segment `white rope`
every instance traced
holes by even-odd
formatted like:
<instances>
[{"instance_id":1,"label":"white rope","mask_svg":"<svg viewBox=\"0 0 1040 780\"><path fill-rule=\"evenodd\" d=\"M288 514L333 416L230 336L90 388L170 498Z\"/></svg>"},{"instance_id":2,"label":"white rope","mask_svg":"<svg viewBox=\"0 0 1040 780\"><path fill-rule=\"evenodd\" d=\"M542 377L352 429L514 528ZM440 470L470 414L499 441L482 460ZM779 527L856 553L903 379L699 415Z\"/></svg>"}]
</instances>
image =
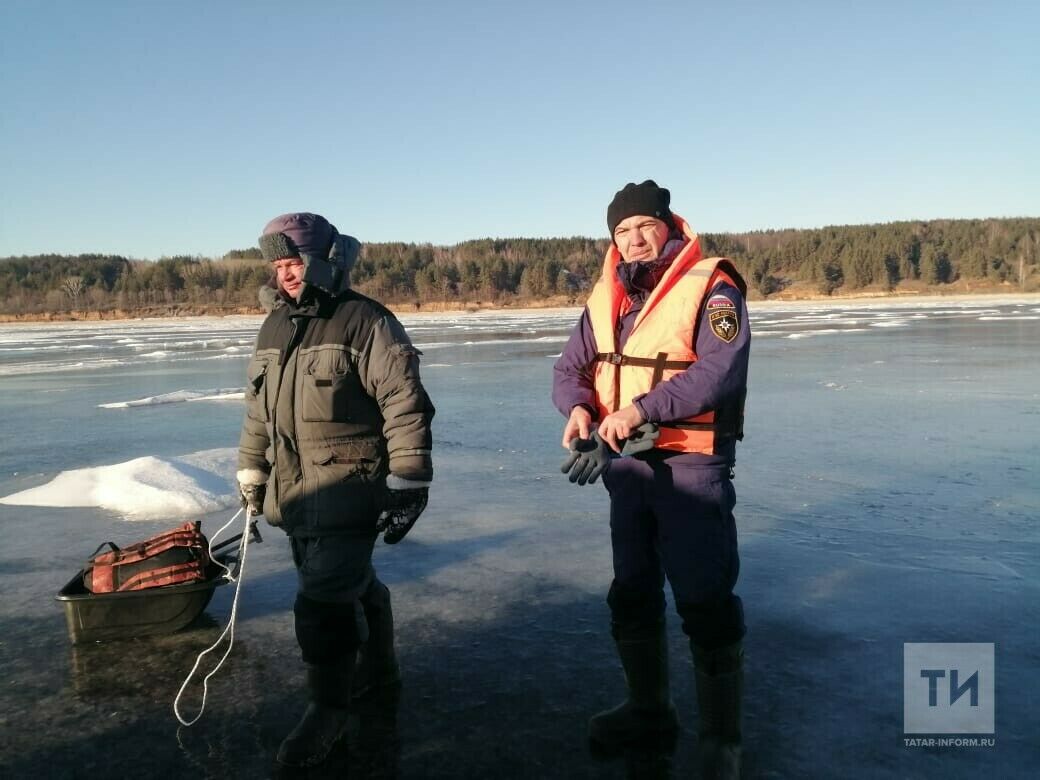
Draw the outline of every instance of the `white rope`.
<instances>
[{"instance_id":1,"label":"white rope","mask_svg":"<svg viewBox=\"0 0 1040 780\"><path fill-rule=\"evenodd\" d=\"M246 553L248 547L251 513L247 507L245 523L239 546L238 569L238 578L233 577L229 568L212 558L212 538L209 545L209 554L211 559L225 570L224 578L236 584L229 621L224 630L214 644L199 654L192 669L183 683L174 701L173 708L178 721L184 726L191 726L201 718L205 708L209 680L220 668L230 653L234 639L234 628L241 585L244 576ZM227 649L215 668L203 678L203 692L202 703L198 714L191 721L186 721L179 712L179 702L187 686L197 670L203 657L218 647L225 635L229 636ZM243 512L241 508L214 536L214 539Z\"/></svg>"},{"instance_id":2,"label":"white rope","mask_svg":"<svg viewBox=\"0 0 1040 780\"><path fill-rule=\"evenodd\" d=\"M207 552L210 561L224 570L223 579L234 583L235 579L231 574L231 570L213 556L213 543L227 527L231 525L244 510L242 508L209 539ZM247 516L247 531L249 521Z\"/></svg>"}]
</instances>

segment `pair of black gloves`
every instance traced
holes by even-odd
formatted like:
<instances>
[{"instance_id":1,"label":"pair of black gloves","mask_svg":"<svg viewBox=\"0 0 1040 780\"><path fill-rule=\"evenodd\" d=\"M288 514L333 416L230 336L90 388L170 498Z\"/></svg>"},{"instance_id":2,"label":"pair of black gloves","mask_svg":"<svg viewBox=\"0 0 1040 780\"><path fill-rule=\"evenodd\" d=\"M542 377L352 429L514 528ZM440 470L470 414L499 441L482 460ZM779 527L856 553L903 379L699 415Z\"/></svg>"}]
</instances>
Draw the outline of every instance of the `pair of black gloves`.
<instances>
[{"instance_id":1,"label":"pair of black gloves","mask_svg":"<svg viewBox=\"0 0 1040 780\"><path fill-rule=\"evenodd\" d=\"M597 430L593 430L589 439L573 438L569 444L570 454L561 466L561 472L567 474L570 482L582 485L594 483L608 468L614 455L610 447L600 436ZM632 431L628 438L624 439L620 455L627 456L652 449L659 435L659 427L653 423L645 423Z\"/></svg>"},{"instance_id":2,"label":"pair of black gloves","mask_svg":"<svg viewBox=\"0 0 1040 780\"><path fill-rule=\"evenodd\" d=\"M427 505L429 488L425 487L398 489L387 488L382 503L383 508L377 520L376 527L377 534L382 532L384 543L395 544L403 539L411 529ZM239 484L242 506L254 516L263 514L263 505L266 493L266 484Z\"/></svg>"}]
</instances>

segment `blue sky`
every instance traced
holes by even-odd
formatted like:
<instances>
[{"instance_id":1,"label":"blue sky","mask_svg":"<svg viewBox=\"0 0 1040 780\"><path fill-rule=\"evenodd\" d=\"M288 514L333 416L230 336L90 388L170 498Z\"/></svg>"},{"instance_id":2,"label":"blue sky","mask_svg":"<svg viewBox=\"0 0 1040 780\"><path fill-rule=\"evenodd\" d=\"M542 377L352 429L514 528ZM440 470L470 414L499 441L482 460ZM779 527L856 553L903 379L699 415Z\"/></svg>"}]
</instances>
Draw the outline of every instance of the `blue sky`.
<instances>
[{"instance_id":1,"label":"blue sky","mask_svg":"<svg viewBox=\"0 0 1040 780\"><path fill-rule=\"evenodd\" d=\"M60 2L5 0L0 7L0 255L92 251L151 258L180 253L215 255L253 245L266 220L285 211L316 211L363 241L427 241L442 245L479 237L605 235L605 205L624 182L653 178L672 190L672 207L702 233L939 218L1040 216L1040 5L1030 2L741 2L410 2Z\"/></svg>"}]
</instances>

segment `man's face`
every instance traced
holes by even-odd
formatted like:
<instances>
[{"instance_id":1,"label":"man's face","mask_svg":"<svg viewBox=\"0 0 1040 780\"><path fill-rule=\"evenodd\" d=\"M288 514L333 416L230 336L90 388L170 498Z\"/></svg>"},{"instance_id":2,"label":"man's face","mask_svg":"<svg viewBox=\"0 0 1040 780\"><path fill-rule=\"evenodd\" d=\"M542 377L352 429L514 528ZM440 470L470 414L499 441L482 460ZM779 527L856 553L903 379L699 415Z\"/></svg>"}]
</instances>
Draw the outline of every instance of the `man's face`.
<instances>
[{"instance_id":1,"label":"man's face","mask_svg":"<svg viewBox=\"0 0 1040 780\"><path fill-rule=\"evenodd\" d=\"M288 296L298 301L303 289L303 276L305 268L303 261L299 258L283 258L273 262L277 277L278 286Z\"/></svg>"},{"instance_id":2,"label":"man's face","mask_svg":"<svg viewBox=\"0 0 1040 780\"><path fill-rule=\"evenodd\" d=\"M622 220L615 228L613 238L624 261L629 262L641 262L657 259L666 243L670 232L668 226L662 221L653 217L636 215Z\"/></svg>"}]
</instances>

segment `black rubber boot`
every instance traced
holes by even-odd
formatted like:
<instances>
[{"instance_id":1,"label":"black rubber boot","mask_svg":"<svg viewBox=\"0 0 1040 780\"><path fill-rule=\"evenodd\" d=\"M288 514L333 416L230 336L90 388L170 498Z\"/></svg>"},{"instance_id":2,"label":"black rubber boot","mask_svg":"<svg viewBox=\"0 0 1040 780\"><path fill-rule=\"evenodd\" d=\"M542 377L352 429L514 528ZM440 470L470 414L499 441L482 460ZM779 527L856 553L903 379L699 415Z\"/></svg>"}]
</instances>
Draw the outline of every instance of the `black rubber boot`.
<instances>
[{"instance_id":1,"label":"black rubber boot","mask_svg":"<svg viewBox=\"0 0 1040 780\"><path fill-rule=\"evenodd\" d=\"M361 599L369 632L368 640L360 648L352 688L352 697L356 699L364 696L376 689L394 687L400 685L400 673L394 649L394 626L389 589L382 583L376 579Z\"/></svg>"},{"instance_id":2,"label":"black rubber boot","mask_svg":"<svg viewBox=\"0 0 1040 780\"><path fill-rule=\"evenodd\" d=\"M400 686L373 688L368 696L351 705L352 717L357 717L358 727L355 741L353 730L351 734L350 755L350 777L371 778L397 778L401 776L400 763L400 742L397 722L401 693Z\"/></svg>"},{"instance_id":3,"label":"black rubber boot","mask_svg":"<svg viewBox=\"0 0 1040 780\"><path fill-rule=\"evenodd\" d=\"M711 651L693 645L693 651L699 712L699 747L702 776L713 780L717 778L727 780L739 778L741 763L741 712L743 681L743 652L742 641Z\"/></svg>"},{"instance_id":4,"label":"black rubber boot","mask_svg":"<svg viewBox=\"0 0 1040 780\"><path fill-rule=\"evenodd\" d=\"M666 633L664 623L651 635L635 638L618 629L616 643L628 686L628 698L621 705L598 714L590 719L588 733L593 752L607 755L617 753L628 747L646 747L668 750L674 747L678 730L678 721L675 707L670 700Z\"/></svg>"},{"instance_id":5,"label":"black rubber boot","mask_svg":"<svg viewBox=\"0 0 1040 780\"><path fill-rule=\"evenodd\" d=\"M306 679L311 699L300 721L281 744L277 754L277 761L285 766L299 767L316 766L324 761L336 743L345 733L348 721L350 686L356 654L350 652L349 656L334 664L322 665L306 664Z\"/></svg>"}]
</instances>

